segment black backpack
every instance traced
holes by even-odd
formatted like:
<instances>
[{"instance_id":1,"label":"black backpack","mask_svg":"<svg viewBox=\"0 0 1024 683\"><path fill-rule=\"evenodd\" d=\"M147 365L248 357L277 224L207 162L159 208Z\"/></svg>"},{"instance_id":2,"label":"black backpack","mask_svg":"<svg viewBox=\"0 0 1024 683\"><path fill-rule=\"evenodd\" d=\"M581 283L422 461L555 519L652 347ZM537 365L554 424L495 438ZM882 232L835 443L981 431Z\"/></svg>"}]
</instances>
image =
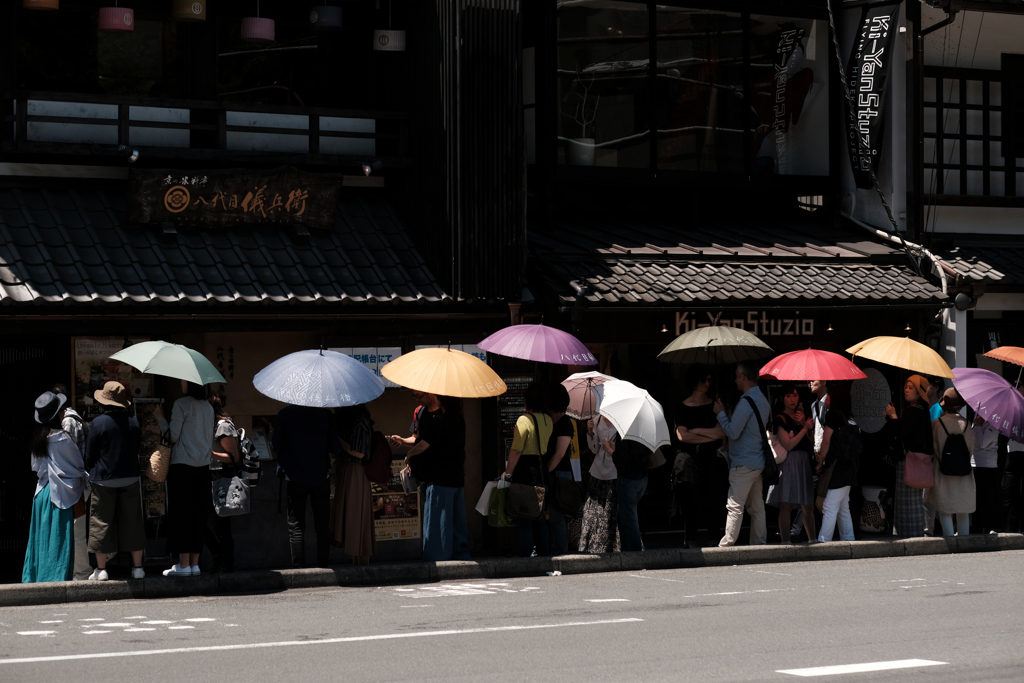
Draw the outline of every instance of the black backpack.
<instances>
[{"instance_id":1,"label":"black backpack","mask_svg":"<svg viewBox=\"0 0 1024 683\"><path fill-rule=\"evenodd\" d=\"M971 461L971 454L963 433L955 434L949 434L940 416L938 422L947 436L941 455L940 466L940 471L943 475L952 476L965 476L971 474L972 470Z\"/></svg>"},{"instance_id":2,"label":"black backpack","mask_svg":"<svg viewBox=\"0 0 1024 683\"><path fill-rule=\"evenodd\" d=\"M852 463L855 467L859 467L859 461L863 448L858 426L845 418L841 420L842 424L841 428L833 431L830 443L830 451L834 448L838 449L837 455L846 459Z\"/></svg>"}]
</instances>

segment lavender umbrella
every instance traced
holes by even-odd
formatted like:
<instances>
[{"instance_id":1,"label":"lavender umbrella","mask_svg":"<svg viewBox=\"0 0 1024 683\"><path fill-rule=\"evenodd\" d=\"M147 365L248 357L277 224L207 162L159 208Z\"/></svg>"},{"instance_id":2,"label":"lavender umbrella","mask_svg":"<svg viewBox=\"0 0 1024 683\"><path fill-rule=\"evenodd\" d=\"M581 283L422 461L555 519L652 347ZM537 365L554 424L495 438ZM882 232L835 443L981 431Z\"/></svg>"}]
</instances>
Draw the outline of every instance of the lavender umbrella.
<instances>
[{"instance_id":1,"label":"lavender umbrella","mask_svg":"<svg viewBox=\"0 0 1024 683\"><path fill-rule=\"evenodd\" d=\"M962 397L979 415L996 428L999 432L1016 441L1024 441L1024 397L1011 385L996 373L984 369L970 368L954 368L953 385Z\"/></svg>"},{"instance_id":2,"label":"lavender umbrella","mask_svg":"<svg viewBox=\"0 0 1024 683\"><path fill-rule=\"evenodd\" d=\"M489 352L504 356L547 363L570 365L597 365L597 360L585 345L569 333L543 325L521 324L502 329L478 343L478 347Z\"/></svg>"}]
</instances>

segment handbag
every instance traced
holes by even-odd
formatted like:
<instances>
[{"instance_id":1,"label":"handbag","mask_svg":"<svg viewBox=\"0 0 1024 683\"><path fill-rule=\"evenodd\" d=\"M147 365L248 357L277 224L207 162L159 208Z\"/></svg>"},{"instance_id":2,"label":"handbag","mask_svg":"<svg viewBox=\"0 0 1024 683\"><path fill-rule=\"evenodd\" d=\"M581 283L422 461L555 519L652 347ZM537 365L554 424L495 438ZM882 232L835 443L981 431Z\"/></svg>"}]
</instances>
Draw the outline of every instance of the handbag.
<instances>
[{"instance_id":1,"label":"handbag","mask_svg":"<svg viewBox=\"0 0 1024 683\"><path fill-rule=\"evenodd\" d=\"M155 446L154 450L147 456L142 456L145 464L143 473L146 477L157 483L163 483L168 475L171 457L171 448L161 443Z\"/></svg>"},{"instance_id":2,"label":"handbag","mask_svg":"<svg viewBox=\"0 0 1024 683\"><path fill-rule=\"evenodd\" d=\"M765 459L765 464L762 473L762 481L768 485L773 485L778 483L779 477L779 468L775 457L775 453L771 447L769 438L770 434L766 431L761 417L753 400L750 396L743 397L749 404L756 419L759 431L762 435L762 446Z\"/></svg>"},{"instance_id":3,"label":"handbag","mask_svg":"<svg viewBox=\"0 0 1024 683\"><path fill-rule=\"evenodd\" d=\"M506 512L510 517L527 520L535 520L543 516L546 492L546 488L543 484L543 464L541 461L541 485L535 485L512 483L509 488L506 499ZM530 417L534 425L534 431L537 442L538 461L542 460L540 455L539 430L536 420L531 413Z\"/></svg>"},{"instance_id":4,"label":"handbag","mask_svg":"<svg viewBox=\"0 0 1024 683\"><path fill-rule=\"evenodd\" d=\"M834 462L819 476L816 494L815 505L819 512L823 512L823 505L828 491L829 485L836 463Z\"/></svg>"},{"instance_id":5,"label":"handbag","mask_svg":"<svg viewBox=\"0 0 1024 683\"><path fill-rule=\"evenodd\" d=\"M776 464L780 465L785 461L788 456L789 451L786 449L776 435L768 431L767 433L768 439L773 451Z\"/></svg>"},{"instance_id":6,"label":"handbag","mask_svg":"<svg viewBox=\"0 0 1024 683\"><path fill-rule=\"evenodd\" d=\"M928 489L934 487L934 474L931 455L907 450L906 454L904 478L904 483L907 487L919 489Z\"/></svg>"},{"instance_id":7,"label":"handbag","mask_svg":"<svg viewBox=\"0 0 1024 683\"><path fill-rule=\"evenodd\" d=\"M551 478L554 483L552 488L553 496L550 504L568 517L577 517L581 515L584 503L584 496L579 484L570 478L556 477Z\"/></svg>"},{"instance_id":8,"label":"handbag","mask_svg":"<svg viewBox=\"0 0 1024 683\"><path fill-rule=\"evenodd\" d=\"M212 482L212 494L213 504L216 514L221 517L228 517L248 514L250 510L250 491L248 481L237 476L237 472L241 463L235 461L232 456L232 463L236 475L231 477L222 476Z\"/></svg>"}]
</instances>

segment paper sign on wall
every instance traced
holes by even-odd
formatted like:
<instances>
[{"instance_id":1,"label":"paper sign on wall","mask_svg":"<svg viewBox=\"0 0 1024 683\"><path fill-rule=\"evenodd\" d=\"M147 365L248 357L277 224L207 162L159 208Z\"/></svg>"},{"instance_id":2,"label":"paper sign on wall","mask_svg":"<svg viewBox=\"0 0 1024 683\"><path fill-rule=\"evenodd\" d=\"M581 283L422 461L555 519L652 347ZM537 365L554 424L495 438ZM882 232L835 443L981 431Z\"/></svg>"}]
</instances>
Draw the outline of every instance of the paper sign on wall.
<instances>
[{"instance_id":1,"label":"paper sign on wall","mask_svg":"<svg viewBox=\"0 0 1024 683\"><path fill-rule=\"evenodd\" d=\"M336 347L329 350L347 355L363 365L379 377L387 388L400 388L400 386L386 379L381 372L381 368L402 355L401 347Z\"/></svg>"}]
</instances>

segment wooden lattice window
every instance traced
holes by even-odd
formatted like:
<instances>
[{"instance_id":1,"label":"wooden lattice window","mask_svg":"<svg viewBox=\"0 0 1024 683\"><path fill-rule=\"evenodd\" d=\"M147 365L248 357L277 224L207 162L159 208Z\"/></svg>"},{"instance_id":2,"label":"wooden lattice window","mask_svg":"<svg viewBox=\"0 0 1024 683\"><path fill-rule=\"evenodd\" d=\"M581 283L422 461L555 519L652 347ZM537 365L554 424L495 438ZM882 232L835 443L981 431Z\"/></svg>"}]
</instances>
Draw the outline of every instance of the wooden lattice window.
<instances>
[{"instance_id":1,"label":"wooden lattice window","mask_svg":"<svg viewBox=\"0 0 1024 683\"><path fill-rule=\"evenodd\" d=\"M1009 132L1004 124L1005 91L1003 71L927 66L924 71L925 91L923 106L924 122L924 191L927 196L952 195L990 197L1024 197L1024 159L1004 155Z\"/></svg>"}]
</instances>

